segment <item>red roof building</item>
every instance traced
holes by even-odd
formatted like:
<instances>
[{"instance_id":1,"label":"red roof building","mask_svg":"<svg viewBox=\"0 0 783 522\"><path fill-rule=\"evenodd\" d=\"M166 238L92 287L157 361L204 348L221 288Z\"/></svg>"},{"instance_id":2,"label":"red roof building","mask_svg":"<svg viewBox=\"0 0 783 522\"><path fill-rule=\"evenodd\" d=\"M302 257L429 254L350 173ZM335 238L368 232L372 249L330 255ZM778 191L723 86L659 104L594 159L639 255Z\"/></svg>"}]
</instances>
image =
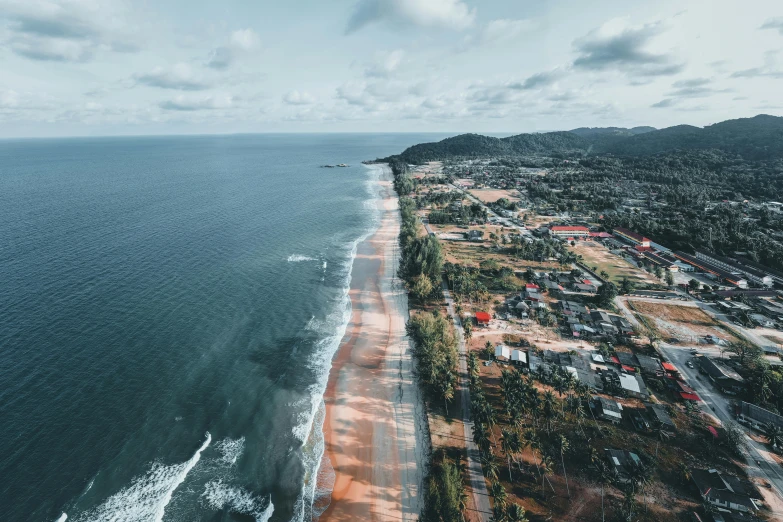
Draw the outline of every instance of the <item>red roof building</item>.
<instances>
[{"instance_id":1,"label":"red roof building","mask_svg":"<svg viewBox=\"0 0 783 522\"><path fill-rule=\"evenodd\" d=\"M488 325L491 319L491 315L489 313L485 312L476 312L475 315L476 323L483 326Z\"/></svg>"},{"instance_id":2,"label":"red roof building","mask_svg":"<svg viewBox=\"0 0 783 522\"><path fill-rule=\"evenodd\" d=\"M650 247L650 239L647 238L637 233L627 229L620 227L614 228L614 234L619 237L625 240L630 242L635 245L639 245L643 247Z\"/></svg>"},{"instance_id":3,"label":"red roof building","mask_svg":"<svg viewBox=\"0 0 783 522\"><path fill-rule=\"evenodd\" d=\"M525 286L526 289L539 289L539 286L533 283L527 283Z\"/></svg>"},{"instance_id":4,"label":"red roof building","mask_svg":"<svg viewBox=\"0 0 783 522\"><path fill-rule=\"evenodd\" d=\"M663 362L662 365L664 369L668 372L670 372L677 373L678 371L676 367L672 364L668 362Z\"/></svg>"}]
</instances>

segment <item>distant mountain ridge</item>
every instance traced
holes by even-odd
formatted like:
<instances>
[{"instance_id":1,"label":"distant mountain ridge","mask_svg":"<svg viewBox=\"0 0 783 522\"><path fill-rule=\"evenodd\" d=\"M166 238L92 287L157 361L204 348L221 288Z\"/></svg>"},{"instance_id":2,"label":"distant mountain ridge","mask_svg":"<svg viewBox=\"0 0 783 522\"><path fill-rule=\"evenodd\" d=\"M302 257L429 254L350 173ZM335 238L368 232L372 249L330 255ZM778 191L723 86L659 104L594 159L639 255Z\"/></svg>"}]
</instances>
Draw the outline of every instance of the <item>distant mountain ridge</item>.
<instances>
[{"instance_id":1,"label":"distant mountain ridge","mask_svg":"<svg viewBox=\"0 0 783 522\"><path fill-rule=\"evenodd\" d=\"M751 118L729 120L702 128L688 125L679 125L658 130L652 127L617 128L578 128L571 131L521 134L504 138L496 138L475 134L465 134L445 139L439 142L421 144L410 147L396 157L409 163L418 163L459 157L472 158L499 156L576 153L595 154L612 154L620 156L644 156L680 150L697 150L716 149L728 153L739 155L749 160L765 160L783 158L783 117L767 115L758 115Z\"/></svg>"}]
</instances>

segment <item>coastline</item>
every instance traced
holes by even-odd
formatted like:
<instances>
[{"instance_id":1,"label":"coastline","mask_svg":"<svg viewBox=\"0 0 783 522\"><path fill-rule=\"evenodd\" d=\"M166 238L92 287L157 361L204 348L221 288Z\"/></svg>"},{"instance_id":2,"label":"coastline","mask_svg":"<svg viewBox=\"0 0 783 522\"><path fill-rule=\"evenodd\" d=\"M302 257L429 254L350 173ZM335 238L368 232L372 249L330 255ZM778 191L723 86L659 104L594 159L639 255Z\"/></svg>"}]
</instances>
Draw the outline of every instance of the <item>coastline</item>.
<instances>
[{"instance_id":1,"label":"coastline","mask_svg":"<svg viewBox=\"0 0 783 522\"><path fill-rule=\"evenodd\" d=\"M423 503L423 478L429 447L426 417L418 385L414 380L411 347L404 329L408 316L407 291L394 279L399 256L397 245L400 226L397 196L393 189L391 171L387 166L373 166L383 170L377 183L380 196L377 202L382 215L378 229L358 245L350 282L351 319L332 364L324 399L326 410L323 426L325 449L321 467L330 467L334 470L331 501L319 520L412 520L419 517Z\"/></svg>"}]
</instances>

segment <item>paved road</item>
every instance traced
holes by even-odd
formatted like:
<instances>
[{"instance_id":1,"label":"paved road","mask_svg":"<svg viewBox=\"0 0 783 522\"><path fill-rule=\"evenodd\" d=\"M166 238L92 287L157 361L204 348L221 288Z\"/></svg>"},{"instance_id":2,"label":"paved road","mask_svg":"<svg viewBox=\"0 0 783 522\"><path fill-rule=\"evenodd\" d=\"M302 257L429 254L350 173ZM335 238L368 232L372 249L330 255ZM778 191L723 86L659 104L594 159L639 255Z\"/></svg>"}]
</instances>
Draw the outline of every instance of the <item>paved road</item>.
<instances>
[{"instance_id":1,"label":"paved road","mask_svg":"<svg viewBox=\"0 0 783 522\"><path fill-rule=\"evenodd\" d=\"M444 277L442 281L442 288L448 311L454 323L457 333L460 355L459 362L460 384L460 400L462 411L462 420L464 431L464 436L468 460L468 474L478 517L481 522L487 522L492 514L480 459L480 452L473 440L473 423L470 417L470 395L468 383L467 352L463 329L460 318L456 313L454 302ZM429 224L424 222L425 228L429 234L434 234Z\"/></svg>"},{"instance_id":2,"label":"paved road","mask_svg":"<svg viewBox=\"0 0 783 522\"><path fill-rule=\"evenodd\" d=\"M696 368L688 368L687 363L692 356L690 348L695 348L702 352L706 351L704 346L676 346L663 342L659 342L658 347L665 357L676 366L687 382L697 393L702 400L699 404L703 411L715 417L723 424L729 421L734 421L735 417L728 400L713 387L707 378L701 376ZM750 476L764 479L773 486L772 490L783 501L783 469L769 456L766 448L749 437L746 432L745 436L748 444L748 451L746 455L747 472ZM640 326L639 322L626 306L625 299L616 297L617 308L633 325Z\"/></svg>"},{"instance_id":3,"label":"paved road","mask_svg":"<svg viewBox=\"0 0 783 522\"><path fill-rule=\"evenodd\" d=\"M713 387L707 378L699 374L697 368L689 368L686 363L691 356L689 349L670 345L666 343L660 343L659 347L666 357L674 363L690 385L702 399L701 406L703 410L719 419L724 424L735 419L729 400ZM748 472L750 476L766 479L772 486L779 498L783 499L783 468L768 456L768 451L763 444L759 444L746 434L748 449L746 457Z\"/></svg>"}]
</instances>

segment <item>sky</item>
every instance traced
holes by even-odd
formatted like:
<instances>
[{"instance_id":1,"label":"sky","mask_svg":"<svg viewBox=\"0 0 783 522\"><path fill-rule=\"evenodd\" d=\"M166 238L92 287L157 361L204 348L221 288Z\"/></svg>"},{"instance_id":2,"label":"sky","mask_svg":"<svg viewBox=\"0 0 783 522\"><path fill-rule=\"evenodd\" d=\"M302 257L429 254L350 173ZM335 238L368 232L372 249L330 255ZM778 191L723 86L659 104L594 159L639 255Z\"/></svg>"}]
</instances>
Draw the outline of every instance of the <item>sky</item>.
<instances>
[{"instance_id":1,"label":"sky","mask_svg":"<svg viewBox=\"0 0 783 522\"><path fill-rule=\"evenodd\" d=\"M225 0L211 2L186 0L0 0L0 137L24 137L273 132L457 132L514 133L572 129L577 127L703 125L760 113L783 116L783 2L775 0L475 0Z\"/></svg>"}]
</instances>

